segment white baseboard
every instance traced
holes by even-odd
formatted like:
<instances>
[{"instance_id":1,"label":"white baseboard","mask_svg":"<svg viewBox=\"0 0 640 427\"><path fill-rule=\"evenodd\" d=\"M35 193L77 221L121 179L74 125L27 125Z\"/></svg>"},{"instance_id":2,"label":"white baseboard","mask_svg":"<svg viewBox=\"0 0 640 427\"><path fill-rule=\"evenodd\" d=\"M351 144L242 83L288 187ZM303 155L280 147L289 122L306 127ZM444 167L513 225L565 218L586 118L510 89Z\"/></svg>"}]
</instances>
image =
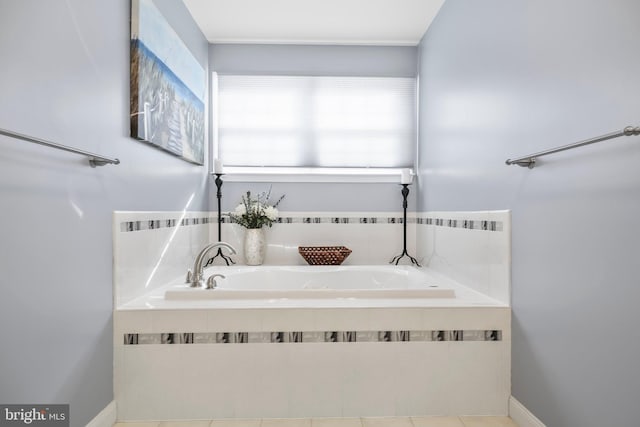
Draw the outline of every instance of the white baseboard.
<instances>
[{"instance_id":1,"label":"white baseboard","mask_svg":"<svg viewBox=\"0 0 640 427\"><path fill-rule=\"evenodd\" d=\"M516 399L512 395L509 400L509 414L512 419L517 423L519 427L547 427L536 417L523 405Z\"/></svg>"},{"instance_id":2,"label":"white baseboard","mask_svg":"<svg viewBox=\"0 0 640 427\"><path fill-rule=\"evenodd\" d=\"M85 426L87 427L111 427L115 424L117 417L116 403L115 400L111 402L98 414Z\"/></svg>"}]
</instances>

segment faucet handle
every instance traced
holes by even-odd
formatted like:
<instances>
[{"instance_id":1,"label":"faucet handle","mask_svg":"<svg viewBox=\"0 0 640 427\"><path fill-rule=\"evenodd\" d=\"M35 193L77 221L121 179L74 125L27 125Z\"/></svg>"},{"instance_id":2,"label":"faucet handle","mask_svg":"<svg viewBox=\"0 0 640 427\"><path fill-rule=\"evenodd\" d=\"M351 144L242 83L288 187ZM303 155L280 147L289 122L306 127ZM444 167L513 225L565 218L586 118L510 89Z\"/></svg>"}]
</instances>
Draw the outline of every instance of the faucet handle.
<instances>
[{"instance_id":1,"label":"faucet handle","mask_svg":"<svg viewBox=\"0 0 640 427\"><path fill-rule=\"evenodd\" d=\"M193 278L193 274L191 269L188 269L186 277L185 283L190 284L191 284Z\"/></svg>"},{"instance_id":2,"label":"faucet handle","mask_svg":"<svg viewBox=\"0 0 640 427\"><path fill-rule=\"evenodd\" d=\"M208 278L207 282L206 289L215 289L217 285L216 278L217 277L224 278L222 279L226 278L224 275L220 274L214 274Z\"/></svg>"}]
</instances>

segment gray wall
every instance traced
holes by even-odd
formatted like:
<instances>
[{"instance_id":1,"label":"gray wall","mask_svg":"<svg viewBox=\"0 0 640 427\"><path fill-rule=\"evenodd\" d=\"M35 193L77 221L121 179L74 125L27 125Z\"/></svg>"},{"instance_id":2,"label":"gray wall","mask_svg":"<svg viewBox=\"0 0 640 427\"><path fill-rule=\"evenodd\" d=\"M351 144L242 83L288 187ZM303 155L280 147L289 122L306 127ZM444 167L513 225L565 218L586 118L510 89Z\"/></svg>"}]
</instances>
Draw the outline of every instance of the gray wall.
<instances>
[{"instance_id":1,"label":"gray wall","mask_svg":"<svg viewBox=\"0 0 640 427\"><path fill-rule=\"evenodd\" d=\"M513 209L513 395L549 427L637 426L640 412L637 402L640 391L640 345L637 340L640 265L638 261L640 232L635 225L640 215L640 137L626 137L540 159L540 166L532 170L504 164L505 159L611 132L631 124L640 125L640 24L640 3L635 0L614 0L609 2L488 0L480 2L446 2L420 45L420 210L460 210Z\"/></svg>"},{"instance_id":2,"label":"gray wall","mask_svg":"<svg viewBox=\"0 0 640 427\"><path fill-rule=\"evenodd\" d=\"M114 210L203 210L207 208L208 182L204 167L193 165L128 137L129 94L129 1L67 0L0 0L0 127L121 159L121 165L91 169L83 157L0 136L0 195L2 202L0 217L0 263L2 294L0 301L0 328L2 339L0 354L0 403L71 403L71 426L83 426L113 399L112 338L112 254L111 217ZM198 59L206 68L208 45L181 2L158 0L157 4L170 20Z\"/></svg>"},{"instance_id":3,"label":"gray wall","mask_svg":"<svg viewBox=\"0 0 640 427\"><path fill-rule=\"evenodd\" d=\"M298 75L396 77L415 77L417 64L417 48L410 46L405 47L391 46L292 45L219 44L211 44L209 48L210 70L223 74Z\"/></svg>"},{"instance_id":4,"label":"gray wall","mask_svg":"<svg viewBox=\"0 0 640 427\"><path fill-rule=\"evenodd\" d=\"M272 196L271 200L275 201L282 195L286 195L279 206L280 211L313 212L398 212L402 211L401 185L390 183L289 183L277 182L273 183L255 182L229 182L223 183L222 192L222 212L233 210L240 202L242 197L248 190L255 194L268 191L271 187ZM415 211L416 203L415 191L411 188L408 200L408 211ZM212 184L210 200L211 211L217 211L216 187Z\"/></svg>"},{"instance_id":5,"label":"gray wall","mask_svg":"<svg viewBox=\"0 0 640 427\"><path fill-rule=\"evenodd\" d=\"M375 77L415 77L417 68L417 47L409 47L306 45L267 45L211 44L209 48L209 70L224 74L294 75L370 76ZM386 183L373 184L293 183L273 183L273 195L287 194L280 207L284 211L377 211L381 212L400 211L402 207L402 200L399 185ZM240 201L241 195L248 190L255 191L263 191L269 188L269 184L228 182L224 184L222 210L232 210ZM415 210L415 193L410 193L409 211ZM217 209L215 197L215 186L213 189L211 209Z\"/></svg>"}]
</instances>

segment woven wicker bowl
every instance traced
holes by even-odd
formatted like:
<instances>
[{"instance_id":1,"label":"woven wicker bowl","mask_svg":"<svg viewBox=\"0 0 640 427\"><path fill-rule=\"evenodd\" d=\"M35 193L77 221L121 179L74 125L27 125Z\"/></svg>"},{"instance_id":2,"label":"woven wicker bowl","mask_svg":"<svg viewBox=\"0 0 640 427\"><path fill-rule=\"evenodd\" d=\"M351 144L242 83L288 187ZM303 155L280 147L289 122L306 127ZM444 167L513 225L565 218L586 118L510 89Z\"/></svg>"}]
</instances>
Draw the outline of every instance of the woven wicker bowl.
<instances>
[{"instance_id":1,"label":"woven wicker bowl","mask_svg":"<svg viewBox=\"0 0 640 427\"><path fill-rule=\"evenodd\" d=\"M306 260L309 265L340 265L350 254L352 250L344 246L308 246L304 247L300 246L298 250L301 256Z\"/></svg>"}]
</instances>

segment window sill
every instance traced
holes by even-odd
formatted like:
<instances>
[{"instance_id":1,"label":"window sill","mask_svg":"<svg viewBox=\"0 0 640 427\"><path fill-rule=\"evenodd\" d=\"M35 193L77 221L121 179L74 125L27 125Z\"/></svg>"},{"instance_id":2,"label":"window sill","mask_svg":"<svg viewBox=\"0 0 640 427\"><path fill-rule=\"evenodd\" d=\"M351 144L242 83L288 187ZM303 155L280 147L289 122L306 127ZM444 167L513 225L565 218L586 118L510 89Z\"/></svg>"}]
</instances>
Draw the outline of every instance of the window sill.
<instances>
[{"instance_id":1,"label":"window sill","mask_svg":"<svg viewBox=\"0 0 640 427\"><path fill-rule=\"evenodd\" d=\"M297 182L320 183L400 183L402 168L311 168L289 167L224 167L224 182Z\"/></svg>"}]
</instances>

